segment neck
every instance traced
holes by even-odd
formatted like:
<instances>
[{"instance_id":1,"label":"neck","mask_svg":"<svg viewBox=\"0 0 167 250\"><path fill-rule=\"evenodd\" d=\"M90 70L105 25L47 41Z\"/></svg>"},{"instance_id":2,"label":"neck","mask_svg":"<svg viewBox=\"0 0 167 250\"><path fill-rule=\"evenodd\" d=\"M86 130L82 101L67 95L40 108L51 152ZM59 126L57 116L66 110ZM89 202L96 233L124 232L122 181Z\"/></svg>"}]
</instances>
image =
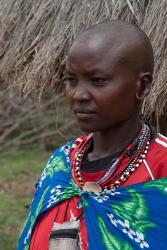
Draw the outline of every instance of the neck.
<instances>
[{"instance_id":1,"label":"neck","mask_svg":"<svg viewBox=\"0 0 167 250\"><path fill-rule=\"evenodd\" d=\"M139 132L141 128L141 122L139 117L133 117L128 120L118 125L112 127L106 131L96 132L93 135L93 146L94 144L93 150L89 155L89 159L91 160L95 160L101 158L120 152L120 151L125 149L130 142L136 137Z\"/></svg>"}]
</instances>

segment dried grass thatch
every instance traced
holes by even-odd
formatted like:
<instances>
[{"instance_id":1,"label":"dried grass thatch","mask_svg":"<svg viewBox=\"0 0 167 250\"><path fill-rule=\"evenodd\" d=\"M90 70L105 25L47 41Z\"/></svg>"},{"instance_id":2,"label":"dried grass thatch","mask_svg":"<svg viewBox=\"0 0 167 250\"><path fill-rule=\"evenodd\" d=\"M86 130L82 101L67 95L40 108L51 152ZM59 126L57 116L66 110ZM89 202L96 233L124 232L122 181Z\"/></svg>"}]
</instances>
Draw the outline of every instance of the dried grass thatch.
<instances>
[{"instance_id":1,"label":"dried grass thatch","mask_svg":"<svg viewBox=\"0 0 167 250\"><path fill-rule=\"evenodd\" d=\"M166 78L167 60L166 56L167 50L167 0L71 0L0 0L0 89L5 90L8 82L8 88L14 85L19 87L23 94L27 95L35 90L39 90L39 96L43 94L46 89L48 91L54 88L57 94L62 90L62 84L61 80L64 68L65 61L68 49L78 33L85 29L93 24L103 21L113 19L127 20L137 24L147 33L151 40L155 51L155 70L153 87L150 94L144 103L144 114L147 119L157 118L157 123L167 115L165 114L167 99L167 76ZM56 95L53 92L52 96Z\"/></svg>"},{"instance_id":2,"label":"dried grass thatch","mask_svg":"<svg viewBox=\"0 0 167 250\"><path fill-rule=\"evenodd\" d=\"M155 76L154 85L150 94L146 101L144 111L149 118L154 111L159 116L163 115L167 99L167 90L166 69L167 61L166 57L167 47L167 0L132 0L60 0L1 0L0 7L0 74L2 79L11 84L19 84L22 88L23 92L27 93L38 86L41 92L45 89L56 86L57 91L62 88L61 80L66 54L68 49L76 35L87 27L98 22L111 19L117 19L128 20L138 24L147 33L151 40L155 51Z\"/></svg>"}]
</instances>

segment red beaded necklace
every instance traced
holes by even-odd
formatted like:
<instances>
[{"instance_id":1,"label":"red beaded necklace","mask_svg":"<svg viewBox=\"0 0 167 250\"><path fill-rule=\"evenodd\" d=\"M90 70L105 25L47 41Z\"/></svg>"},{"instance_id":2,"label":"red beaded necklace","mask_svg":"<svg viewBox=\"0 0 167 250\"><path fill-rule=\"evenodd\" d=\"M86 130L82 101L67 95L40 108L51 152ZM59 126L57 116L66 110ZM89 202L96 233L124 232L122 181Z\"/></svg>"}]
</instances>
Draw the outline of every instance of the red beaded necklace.
<instances>
[{"instance_id":1,"label":"red beaded necklace","mask_svg":"<svg viewBox=\"0 0 167 250\"><path fill-rule=\"evenodd\" d=\"M97 182L85 183L82 177L81 170L81 166L83 159L84 156L90 143L92 137L90 134L87 138L81 145L78 151L75 153L74 158L72 164L72 176L74 180L80 188L86 190L91 191L91 189L100 191L103 189L107 189L112 186L116 187L120 186L121 183L128 179L131 174L138 168L145 158L148 150L151 136L151 131L150 127L146 124L143 124L140 132L134 142L129 145L123 152L119 158L117 158L104 175L104 176L100 178ZM119 167L122 163L124 159L128 157L129 153L135 148L135 150L131 156L126 166L123 171L119 172L120 171L117 171ZM112 184L109 185L109 184L113 178L114 180L116 177L116 181Z\"/></svg>"}]
</instances>

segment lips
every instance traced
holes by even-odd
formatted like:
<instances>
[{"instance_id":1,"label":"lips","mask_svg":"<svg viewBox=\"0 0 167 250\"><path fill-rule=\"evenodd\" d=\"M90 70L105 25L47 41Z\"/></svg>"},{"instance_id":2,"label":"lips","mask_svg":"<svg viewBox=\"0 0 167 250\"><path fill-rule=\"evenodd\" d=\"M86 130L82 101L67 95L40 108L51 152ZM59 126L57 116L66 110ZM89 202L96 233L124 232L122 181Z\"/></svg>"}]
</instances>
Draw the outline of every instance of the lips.
<instances>
[{"instance_id":1,"label":"lips","mask_svg":"<svg viewBox=\"0 0 167 250\"><path fill-rule=\"evenodd\" d=\"M87 119L91 118L91 117L96 115L96 112L92 110L88 109L75 109L73 110L74 112L76 117L80 119Z\"/></svg>"}]
</instances>

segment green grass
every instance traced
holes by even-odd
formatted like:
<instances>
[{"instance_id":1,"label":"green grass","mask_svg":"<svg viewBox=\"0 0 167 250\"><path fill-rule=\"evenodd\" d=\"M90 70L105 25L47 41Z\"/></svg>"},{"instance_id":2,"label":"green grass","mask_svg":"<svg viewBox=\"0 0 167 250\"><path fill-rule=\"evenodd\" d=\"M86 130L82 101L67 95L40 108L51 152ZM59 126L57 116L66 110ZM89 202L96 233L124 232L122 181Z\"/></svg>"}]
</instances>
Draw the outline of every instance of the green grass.
<instances>
[{"instance_id":1,"label":"green grass","mask_svg":"<svg viewBox=\"0 0 167 250\"><path fill-rule=\"evenodd\" d=\"M18 236L21 230L23 224L26 217L27 211L24 205L30 204L33 195L34 189L34 184L38 176L41 172L47 160L51 154L50 152L46 152L43 150L33 150L21 151L14 151L3 154L0 155L0 250L15 250L16 248Z\"/></svg>"}]
</instances>

